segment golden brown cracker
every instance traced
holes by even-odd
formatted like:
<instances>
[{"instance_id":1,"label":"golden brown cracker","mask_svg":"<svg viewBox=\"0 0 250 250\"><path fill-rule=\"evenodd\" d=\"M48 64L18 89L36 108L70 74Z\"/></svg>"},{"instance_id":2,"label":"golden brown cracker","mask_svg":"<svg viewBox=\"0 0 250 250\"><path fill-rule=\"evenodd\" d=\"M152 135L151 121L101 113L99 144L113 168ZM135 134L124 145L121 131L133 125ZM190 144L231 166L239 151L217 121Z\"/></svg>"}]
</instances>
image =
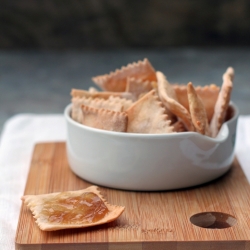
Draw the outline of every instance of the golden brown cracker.
<instances>
[{"instance_id":1,"label":"golden brown cracker","mask_svg":"<svg viewBox=\"0 0 250 250\"><path fill-rule=\"evenodd\" d=\"M136 100L142 95L152 90L153 88L152 82L148 81L143 81L143 80L132 77L133 78L129 77L127 80L127 83L125 92L129 92L133 94L134 95Z\"/></svg>"},{"instance_id":2,"label":"golden brown cracker","mask_svg":"<svg viewBox=\"0 0 250 250\"><path fill-rule=\"evenodd\" d=\"M158 71L159 72L156 72L158 88L158 94L160 99L169 111L175 115L182 120L186 127L188 131L193 131L195 130L193 125L192 122L190 114L187 109L178 102L175 92L171 85L167 80L163 73Z\"/></svg>"},{"instance_id":3,"label":"golden brown cracker","mask_svg":"<svg viewBox=\"0 0 250 250\"><path fill-rule=\"evenodd\" d=\"M82 123L82 114L81 105L86 104L84 105L89 105L93 99L93 98L89 97L91 98L80 97L76 96L71 99L72 106L71 113L71 118L75 121L79 123Z\"/></svg>"},{"instance_id":4,"label":"golden brown cracker","mask_svg":"<svg viewBox=\"0 0 250 250\"><path fill-rule=\"evenodd\" d=\"M110 222L116 219L121 215L124 210L124 207L109 204L103 197L100 192L96 186L91 186L87 188L82 190L81 190L37 195L26 195L21 198L27 206L31 211L34 217L37 224L41 230L48 231L52 231L64 229L75 228L81 228L93 226L102 224ZM95 211L90 211L89 207L84 202L84 198L88 195L94 196L96 206ZM96 215L100 218L97 220L91 221L91 216L93 216ZM100 216L101 213L104 216ZM80 207L82 209L79 211Z\"/></svg>"},{"instance_id":5,"label":"golden brown cracker","mask_svg":"<svg viewBox=\"0 0 250 250\"><path fill-rule=\"evenodd\" d=\"M209 84L211 85L201 86L195 86L195 89L197 94L203 102L205 107L208 119L209 124L211 120L214 112L214 107L219 94L220 88L214 84ZM179 102L182 105L189 111L189 104L187 94L187 87L186 85L182 85L174 84L173 87L174 89Z\"/></svg>"},{"instance_id":6,"label":"golden brown cracker","mask_svg":"<svg viewBox=\"0 0 250 250\"><path fill-rule=\"evenodd\" d=\"M90 98L88 97L95 98L100 98L107 99L111 96L124 98L130 100L134 100L134 96L130 93L124 92L90 92L85 90L77 89L72 89L71 92L71 96L74 97L83 97Z\"/></svg>"},{"instance_id":7,"label":"golden brown cracker","mask_svg":"<svg viewBox=\"0 0 250 250\"><path fill-rule=\"evenodd\" d=\"M114 111L119 112L123 111L123 107L122 102L117 102L115 98L115 100L110 99L112 96L107 99L96 98L92 99L92 101L88 104L84 104L86 105L94 108L101 109L113 110ZM130 100L123 99L123 100L128 101ZM119 99L121 99L120 97Z\"/></svg>"},{"instance_id":8,"label":"golden brown cracker","mask_svg":"<svg viewBox=\"0 0 250 250\"><path fill-rule=\"evenodd\" d=\"M77 97L77 96L72 98L72 108L71 115L72 119L80 123L82 123L82 111L81 106L84 105L89 106L95 108L99 108L111 110L119 112L123 111L126 104L132 103L132 101L124 99L121 99L124 101L117 102L118 97L115 98L117 99L109 99L113 97L111 96L107 99L98 98L86 97Z\"/></svg>"},{"instance_id":9,"label":"golden brown cracker","mask_svg":"<svg viewBox=\"0 0 250 250\"><path fill-rule=\"evenodd\" d=\"M132 107L133 102L134 101L123 98L111 96L107 99L110 103L111 104L116 107L117 106L121 106L121 110L116 110L119 111L123 111L127 110L131 105Z\"/></svg>"},{"instance_id":10,"label":"golden brown cracker","mask_svg":"<svg viewBox=\"0 0 250 250\"><path fill-rule=\"evenodd\" d=\"M126 113L124 112L117 112L105 109L101 109L93 108L88 106L82 105L81 108L82 108L83 116L82 124L91 127L99 129L112 131L121 132L126 132L127 128L128 121L128 117Z\"/></svg>"},{"instance_id":11,"label":"golden brown cracker","mask_svg":"<svg viewBox=\"0 0 250 250\"><path fill-rule=\"evenodd\" d=\"M232 79L233 79L232 70L234 69L228 69L223 76L223 81L222 86L217 99L214 110L214 114L211 121L210 126L211 134L212 132L212 137L216 137L221 127L225 120L230 101L231 93L233 88L233 84Z\"/></svg>"},{"instance_id":12,"label":"golden brown cracker","mask_svg":"<svg viewBox=\"0 0 250 250\"><path fill-rule=\"evenodd\" d=\"M169 117L165 114L165 109L164 107L158 98L154 90L152 90L136 102L126 111L128 115L128 123L127 132L132 133L148 133L152 134L167 133L172 133L174 128L170 125L171 121L167 118Z\"/></svg>"},{"instance_id":13,"label":"golden brown cracker","mask_svg":"<svg viewBox=\"0 0 250 250\"><path fill-rule=\"evenodd\" d=\"M205 135L210 136L210 133L208 121L205 107L202 101L197 94L194 87L190 81L187 85L187 93L189 104L189 108L191 116L192 121L195 128L198 133Z\"/></svg>"},{"instance_id":14,"label":"golden brown cracker","mask_svg":"<svg viewBox=\"0 0 250 250\"><path fill-rule=\"evenodd\" d=\"M124 92L126 88L127 80L128 77L131 77L138 78L144 81L148 80L149 81L156 81L155 71L148 59L144 59L143 61L139 61L135 63L129 64L126 67L122 67L122 68L108 74L97 76L92 78L93 82L99 86L99 87L105 91L118 92Z\"/></svg>"}]
</instances>

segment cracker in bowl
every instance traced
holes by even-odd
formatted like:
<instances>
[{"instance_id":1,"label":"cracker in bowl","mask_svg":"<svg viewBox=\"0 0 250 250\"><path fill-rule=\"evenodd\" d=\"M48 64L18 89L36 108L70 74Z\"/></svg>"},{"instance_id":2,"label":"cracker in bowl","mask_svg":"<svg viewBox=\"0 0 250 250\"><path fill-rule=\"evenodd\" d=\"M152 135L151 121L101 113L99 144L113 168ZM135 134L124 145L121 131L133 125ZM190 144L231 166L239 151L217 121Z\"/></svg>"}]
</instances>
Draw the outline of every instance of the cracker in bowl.
<instances>
[{"instance_id":1,"label":"cracker in bowl","mask_svg":"<svg viewBox=\"0 0 250 250\"><path fill-rule=\"evenodd\" d=\"M206 110L208 120L209 124L211 120L214 112L214 108L220 89L220 87L214 84L209 84L211 85L201 86L194 86L197 94L202 100ZM181 84L182 85L177 84L173 84L173 87L175 91L177 98L181 105L183 105L188 111L189 109L189 104L187 94L187 85Z\"/></svg>"},{"instance_id":2,"label":"cracker in bowl","mask_svg":"<svg viewBox=\"0 0 250 250\"><path fill-rule=\"evenodd\" d=\"M187 92L189 104L189 107L192 121L196 131L204 135L210 136L210 131L209 127L208 120L205 107L202 100L201 99L197 94L195 89L191 82L189 82L187 86Z\"/></svg>"},{"instance_id":3,"label":"cracker in bowl","mask_svg":"<svg viewBox=\"0 0 250 250\"><path fill-rule=\"evenodd\" d=\"M187 109L178 102L175 92L173 88L169 82L167 80L165 76L162 72L159 71L155 74L157 75L158 91L159 96L161 100L164 104L168 110L181 119L185 125L188 131L195 131L191 118L190 114Z\"/></svg>"},{"instance_id":4,"label":"cracker in bowl","mask_svg":"<svg viewBox=\"0 0 250 250\"><path fill-rule=\"evenodd\" d=\"M155 90L152 90L145 95L136 102L126 111L128 115L128 123L127 132L134 133L149 133L153 134L164 133L173 133L173 128L171 125L171 121L165 111L166 111L164 105L160 101L157 95Z\"/></svg>"},{"instance_id":5,"label":"cracker in bowl","mask_svg":"<svg viewBox=\"0 0 250 250\"><path fill-rule=\"evenodd\" d=\"M95 84L105 91L121 92L125 91L127 84L127 78L130 77L138 78L144 81L156 81L155 71L148 59L144 59L143 61L138 61L137 63L133 63L129 64L125 67L124 66L120 69L118 69L114 72L112 72L109 74L102 75L94 77L92 79Z\"/></svg>"},{"instance_id":6,"label":"cracker in bowl","mask_svg":"<svg viewBox=\"0 0 250 250\"><path fill-rule=\"evenodd\" d=\"M220 129L226 118L227 111L229 106L231 94L231 92L233 88L233 84L234 72L233 68L229 67L225 73L223 75L223 81L222 86L217 99L214 109L214 113L210 124L210 128L212 135L212 137L216 137Z\"/></svg>"},{"instance_id":7,"label":"cracker in bowl","mask_svg":"<svg viewBox=\"0 0 250 250\"><path fill-rule=\"evenodd\" d=\"M82 124L91 127L99 129L120 132L126 132L127 129L128 117L127 113L123 112L118 112L106 109L101 109L95 108L88 106L82 105L81 108L82 108L83 118Z\"/></svg>"},{"instance_id":8,"label":"cracker in bowl","mask_svg":"<svg viewBox=\"0 0 250 250\"><path fill-rule=\"evenodd\" d=\"M223 76L223 83L221 87L213 84L202 86L195 86L192 84L171 84L168 80L164 73L155 70L147 58L142 61L131 63L111 73L100 76L94 77L93 80L99 88L105 90L100 92L96 89L92 88L88 91L76 89L72 89L71 93L72 99L72 106L71 115L72 119L82 124L87 125L83 123L83 117L85 112L88 125L97 128L104 129L104 126L99 125L109 124L106 130L110 130L120 132L135 133L162 134L176 132L180 133L189 132L196 132L211 137L216 137L223 123L232 117L232 112L230 112L230 96L233 85L234 72L233 68L229 67ZM116 126L113 122L125 125L122 129L118 128L118 130L111 128ZM80 108L82 104L90 108ZM128 119L127 124L120 122L125 120ZM98 125L95 119L100 121Z\"/></svg>"}]
</instances>

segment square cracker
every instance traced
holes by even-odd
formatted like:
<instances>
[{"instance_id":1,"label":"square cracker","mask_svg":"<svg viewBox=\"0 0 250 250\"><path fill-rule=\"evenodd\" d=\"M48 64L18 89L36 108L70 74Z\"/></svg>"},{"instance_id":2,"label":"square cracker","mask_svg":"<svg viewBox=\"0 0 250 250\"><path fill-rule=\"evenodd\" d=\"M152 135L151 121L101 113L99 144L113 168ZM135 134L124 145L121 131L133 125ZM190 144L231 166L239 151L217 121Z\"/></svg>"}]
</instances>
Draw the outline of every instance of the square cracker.
<instances>
[{"instance_id":1,"label":"square cracker","mask_svg":"<svg viewBox=\"0 0 250 250\"><path fill-rule=\"evenodd\" d=\"M72 119L80 123L82 123L83 118L81 106L83 105L88 106L95 108L101 108L115 111L120 112L124 110L125 106L130 104L130 106L132 102L131 100L123 99L118 97L114 98L113 99L111 95L108 99L96 98L88 97L84 97L86 96L80 97L77 96L72 98L71 103L72 101L72 108L71 115Z\"/></svg>"},{"instance_id":2,"label":"square cracker","mask_svg":"<svg viewBox=\"0 0 250 250\"><path fill-rule=\"evenodd\" d=\"M134 133L147 133L151 134L168 133L173 133L173 128L170 124L172 120L168 120L168 116L165 112L165 108L158 98L154 89L141 98L136 102L126 111L128 115L128 125L127 132Z\"/></svg>"},{"instance_id":3,"label":"square cracker","mask_svg":"<svg viewBox=\"0 0 250 250\"><path fill-rule=\"evenodd\" d=\"M127 92L132 93L136 100L139 99L140 96L146 93L147 93L153 89L153 82L149 81L143 81L143 80L132 77L130 77L127 79L127 83L125 92Z\"/></svg>"},{"instance_id":4,"label":"square cracker","mask_svg":"<svg viewBox=\"0 0 250 250\"><path fill-rule=\"evenodd\" d=\"M102 89L106 91L119 92L124 92L126 88L127 80L128 77L131 77L138 78L144 81L148 80L149 81L156 81L155 71L148 59L144 59L143 61L139 61L136 63L129 64L125 67L118 69L114 72L110 72L110 74L108 74L97 76L92 78L93 82L97 85Z\"/></svg>"},{"instance_id":5,"label":"square cracker","mask_svg":"<svg viewBox=\"0 0 250 250\"><path fill-rule=\"evenodd\" d=\"M82 108L83 116L82 124L91 127L99 129L120 132L126 132L127 128L128 118L127 113L123 112L118 112L105 109L101 109L93 108L89 106L82 105L81 108Z\"/></svg>"},{"instance_id":6,"label":"square cracker","mask_svg":"<svg viewBox=\"0 0 250 250\"><path fill-rule=\"evenodd\" d=\"M107 202L100 193L97 186L91 186L82 190L63 192L52 193L48 194L34 195L26 195L21 198L27 206L31 211L34 217L36 222L41 230L48 231L52 231L71 228L80 228L93 226L102 224L110 222L114 220L120 216L124 210L124 207L120 206L112 205ZM102 218L94 222L90 222L77 219L80 218L77 211L73 210L78 208L78 204L74 202L67 207L71 209L66 210L62 204L61 205L62 200L69 199L73 199L89 192L94 194L99 197L100 204L108 209L107 214ZM49 216L55 216L54 211L56 212L56 216L64 216L65 214L76 213L77 215L71 223L61 223L57 220L51 221Z\"/></svg>"}]
</instances>

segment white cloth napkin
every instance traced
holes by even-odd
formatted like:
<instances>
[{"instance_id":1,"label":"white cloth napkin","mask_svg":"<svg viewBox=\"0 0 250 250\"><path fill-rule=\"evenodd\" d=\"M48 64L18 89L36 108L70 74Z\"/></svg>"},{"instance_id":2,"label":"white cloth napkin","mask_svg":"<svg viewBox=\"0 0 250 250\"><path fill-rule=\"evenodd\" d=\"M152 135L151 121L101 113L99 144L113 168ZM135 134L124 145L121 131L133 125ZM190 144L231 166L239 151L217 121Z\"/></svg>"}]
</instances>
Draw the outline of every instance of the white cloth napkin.
<instances>
[{"instance_id":1,"label":"white cloth napkin","mask_svg":"<svg viewBox=\"0 0 250 250\"><path fill-rule=\"evenodd\" d=\"M20 197L23 195L33 150L34 144L38 142L53 141L64 141L66 137L66 126L63 115L29 115L24 114L15 116L6 122L2 133L0 147L0 249L9 250L15 249L15 237L21 204Z\"/></svg>"},{"instance_id":2,"label":"white cloth napkin","mask_svg":"<svg viewBox=\"0 0 250 250\"><path fill-rule=\"evenodd\" d=\"M23 194L28 173L34 145L38 142L53 141L65 141L66 137L66 126L63 115L40 115L20 114L9 119L5 124L0 143L0 249L11 250L15 248L15 237L21 204L20 198ZM236 153L240 163L249 181L250 181L250 129L250 116L240 116L238 123L238 127L236 143Z\"/></svg>"}]
</instances>

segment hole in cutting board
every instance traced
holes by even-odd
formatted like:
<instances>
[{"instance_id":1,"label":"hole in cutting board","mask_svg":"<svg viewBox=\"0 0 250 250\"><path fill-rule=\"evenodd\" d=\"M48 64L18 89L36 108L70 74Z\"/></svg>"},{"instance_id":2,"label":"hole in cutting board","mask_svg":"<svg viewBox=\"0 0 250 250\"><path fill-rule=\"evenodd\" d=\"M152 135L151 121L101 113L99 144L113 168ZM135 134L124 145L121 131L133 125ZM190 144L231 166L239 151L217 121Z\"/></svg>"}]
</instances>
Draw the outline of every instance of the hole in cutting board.
<instances>
[{"instance_id":1,"label":"hole in cutting board","mask_svg":"<svg viewBox=\"0 0 250 250\"><path fill-rule=\"evenodd\" d=\"M195 214L194 215L190 217L190 222L195 225L199 227L211 229L222 229L234 226L235 225L237 221L235 217L231 215L225 213L217 212L205 212L201 213Z\"/></svg>"}]
</instances>

